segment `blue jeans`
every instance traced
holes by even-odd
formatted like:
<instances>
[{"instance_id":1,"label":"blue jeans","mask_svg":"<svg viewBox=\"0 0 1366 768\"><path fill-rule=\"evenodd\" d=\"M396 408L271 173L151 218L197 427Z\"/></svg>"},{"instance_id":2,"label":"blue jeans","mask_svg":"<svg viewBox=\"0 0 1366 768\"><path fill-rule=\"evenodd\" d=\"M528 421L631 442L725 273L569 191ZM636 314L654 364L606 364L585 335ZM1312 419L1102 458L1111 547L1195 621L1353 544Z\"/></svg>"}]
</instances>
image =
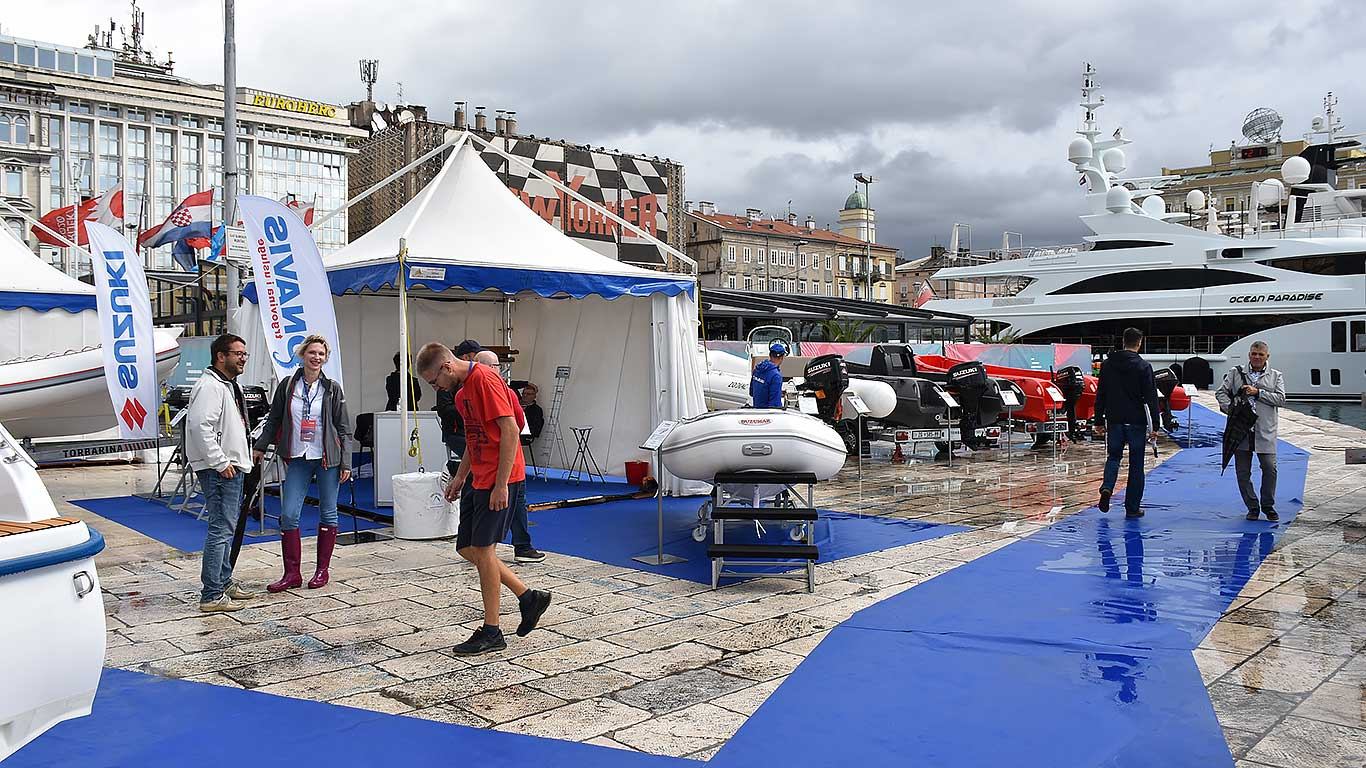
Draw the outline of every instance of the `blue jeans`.
<instances>
[{"instance_id":1,"label":"blue jeans","mask_svg":"<svg viewBox=\"0 0 1366 768\"><path fill-rule=\"evenodd\" d=\"M203 493L208 529L202 555L201 576L202 587L201 602L210 602L222 596L231 583L233 567L229 557L232 539L241 511L245 472L238 467L233 479L225 479L216 471L211 469L198 471L197 476Z\"/></svg>"},{"instance_id":2,"label":"blue jeans","mask_svg":"<svg viewBox=\"0 0 1366 768\"><path fill-rule=\"evenodd\" d=\"M1134 513L1139 511L1145 483L1144 466L1144 453L1149 429L1146 424L1111 424L1106 431L1107 459L1104 469L1102 488L1113 491L1118 477L1119 465L1126 446L1129 452L1128 478L1125 499L1126 512Z\"/></svg>"},{"instance_id":3,"label":"blue jeans","mask_svg":"<svg viewBox=\"0 0 1366 768\"><path fill-rule=\"evenodd\" d=\"M337 503L340 468L335 466L323 470L321 459L310 460L301 458L294 458L287 463L282 492L280 527L283 532L298 529L303 504L311 483L316 479L317 483L321 525L336 527L338 523Z\"/></svg>"}]
</instances>

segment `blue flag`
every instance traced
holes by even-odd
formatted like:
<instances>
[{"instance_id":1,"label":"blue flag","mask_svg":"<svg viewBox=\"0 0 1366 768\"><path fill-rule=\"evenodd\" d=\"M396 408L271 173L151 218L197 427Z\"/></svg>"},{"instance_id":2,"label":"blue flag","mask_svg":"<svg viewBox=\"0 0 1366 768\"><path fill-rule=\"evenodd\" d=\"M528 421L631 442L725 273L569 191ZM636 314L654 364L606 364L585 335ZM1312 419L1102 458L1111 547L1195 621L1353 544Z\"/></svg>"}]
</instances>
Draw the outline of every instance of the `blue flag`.
<instances>
[{"instance_id":1,"label":"blue flag","mask_svg":"<svg viewBox=\"0 0 1366 768\"><path fill-rule=\"evenodd\" d=\"M173 260L187 272L198 272L198 266L195 249L190 246L185 239L173 241L172 250Z\"/></svg>"},{"instance_id":2,"label":"blue flag","mask_svg":"<svg viewBox=\"0 0 1366 768\"><path fill-rule=\"evenodd\" d=\"M223 258L225 247L225 227L219 226L213 232L210 242L209 253L205 261L212 263L217 263Z\"/></svg>"}]
</instances>

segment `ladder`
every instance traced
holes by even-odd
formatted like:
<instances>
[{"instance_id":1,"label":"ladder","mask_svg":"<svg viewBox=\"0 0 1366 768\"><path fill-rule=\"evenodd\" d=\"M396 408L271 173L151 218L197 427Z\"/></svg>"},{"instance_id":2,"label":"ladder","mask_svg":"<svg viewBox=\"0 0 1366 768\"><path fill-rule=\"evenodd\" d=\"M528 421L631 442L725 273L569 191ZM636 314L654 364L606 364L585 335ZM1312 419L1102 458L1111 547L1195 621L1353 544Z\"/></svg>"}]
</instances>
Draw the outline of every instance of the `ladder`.
<instances>
[{"instance_id":1,"label":"ladder","mask_svg":"<svg viewBox=\"0 0 1366 768\"><path fill-rule=\"evenodd\" d=\"M561 434L559 418L564 395L571 369L570 366L558 366L556 370L554 390L546 427L543 433L548 433L549 440L543 442L544 450L542 466L551 466L558 447L561 467L564 468L569 462L564 441Z\"/></svg>"}]
</instances>

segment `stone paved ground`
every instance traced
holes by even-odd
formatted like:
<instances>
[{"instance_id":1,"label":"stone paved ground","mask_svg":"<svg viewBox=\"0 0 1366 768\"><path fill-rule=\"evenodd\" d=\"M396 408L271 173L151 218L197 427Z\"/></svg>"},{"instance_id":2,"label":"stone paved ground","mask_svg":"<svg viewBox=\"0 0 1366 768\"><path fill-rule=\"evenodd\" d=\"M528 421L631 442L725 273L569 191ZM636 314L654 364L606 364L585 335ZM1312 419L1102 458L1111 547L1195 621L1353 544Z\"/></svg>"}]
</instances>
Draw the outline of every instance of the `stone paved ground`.
<instances>
[{"instance_id":1,"label":"stone paved ground","mask_svg":"<svg viewBox=\"0 0 1366 768\"><path fill-rule=\"evenodd\" d=\"M263 597L240 613L206 616L196 613L198 560L62 502L62 512L96 522L111 546L98 560L109 620L107 666L423 718L671 755L708 758L731 736L831 629L854 612L974 559L1094 503L1102 458L1095 444L1013 453L1010 477L999 452L895 466L883 460L866 463L861 481L852 462L838 481L819 486L818 503L828 508L968 526L967 532L818 566L818 591L808 595L798 580L762 579L711 590L704 585L562 555L517 568L531 584L555 591L555 602L537 631L496 655L463 660L448 654L481 621L474 569L456 558L449 543L390 541L339 548L330 586ZM1239 766L1324 766L1366 745L1366 483L1361 467L1344 467L1342 447L1366 445L1366 433L1285 411L1282 436L1311 451L1306 508L1195 655ZM121 468L43 471L49 488L61 501L149 490L153 472ZM275 579L280 565L277 544L246 547L237 574L255 586Z\"/></svg>"}]
</instances>

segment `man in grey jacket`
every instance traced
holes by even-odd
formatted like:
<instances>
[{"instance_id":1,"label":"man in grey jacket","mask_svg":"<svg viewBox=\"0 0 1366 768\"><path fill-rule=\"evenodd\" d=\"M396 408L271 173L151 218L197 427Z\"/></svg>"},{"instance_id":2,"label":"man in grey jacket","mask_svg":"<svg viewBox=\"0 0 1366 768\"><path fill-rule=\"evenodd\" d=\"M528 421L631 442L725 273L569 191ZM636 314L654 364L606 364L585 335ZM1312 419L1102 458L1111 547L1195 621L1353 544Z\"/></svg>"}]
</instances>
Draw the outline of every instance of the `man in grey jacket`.
<instances>
[{"instance_id":1,"label":"man in grey jacket","mask_svg":"<svg viewBox=\"0 0 1366 768\"><path fill-rule=\"evenodd\" d=\"M1278 410L1286 401L1282 372L1269 367L1269 347L1264 341L1254 341L1249 348L1247 369L1237 365L1227 373L1216 394L1221 411L1227 414L1236 397L1246 398L1257 414L1254 428L1235 451L1235 466L1238 485L1247 510L1247 520L1257 520L1262 513L1272 523L1280 519L1274 507L1277 476L1277 444ZM1261 468L1260 498L1254 490L1251 478L1252 458L1255 453Z\"/></svg>"},{"instance_id":2,"label":"man in grey jacket","mask_svg":"<svg viewBox=\"0 0 1366 768\"><path fill-rule=\"evenodd\" d=\"M236 380L244 368L248 356L244 340L233 334L223 334L211 344L212 365L204 370L191 393L184 428L186 432L186 459L196 474L203 495L208 527L202 558L201 574L202 588L199 610L203 612L224 612L242 610L244 601L255 596L232 579L232 564L229 557L231 542L241 508L244 479L252 467L246 422L245 401Z\"/></svg>"}]
</instances>

